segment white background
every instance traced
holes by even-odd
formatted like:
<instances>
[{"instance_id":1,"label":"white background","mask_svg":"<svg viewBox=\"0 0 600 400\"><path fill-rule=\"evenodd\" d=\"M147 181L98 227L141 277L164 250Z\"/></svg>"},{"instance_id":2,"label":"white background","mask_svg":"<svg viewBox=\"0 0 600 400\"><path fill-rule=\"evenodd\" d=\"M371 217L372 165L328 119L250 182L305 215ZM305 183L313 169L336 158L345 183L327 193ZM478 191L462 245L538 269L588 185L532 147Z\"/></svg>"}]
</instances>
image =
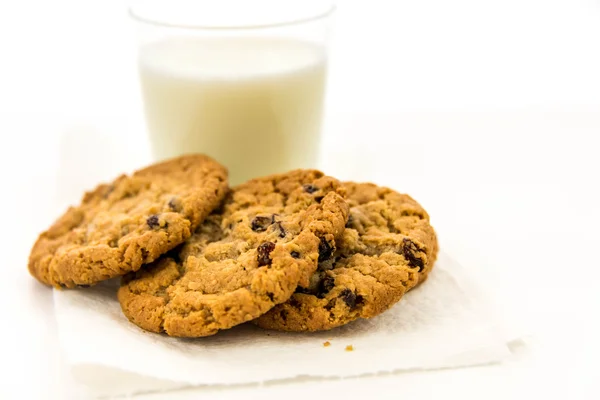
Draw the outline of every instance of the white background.
<instances>
[{"instance_id":1,"label":"white background","mask_svg":"<svg viewBox=\"0 0 600 400\"><path fill-rule=\"evenodd\" d=\"M345 179L374 180L412 194L429 210L444 249L487 284L501 306L533 335L529 353L504 366L364 379L222 390L212 394L225 397L264 398L346 395L353 397L468 398L600 398L600 325L597 317L600 305L600 264L598 260L600 212L598 137L600 133L600 2L596 0L484 0L340 1L332 56L328 122L324 150L326 171ZM136 165L136 156L145 153L133 59L133 38L123 2L79 0L34 1L0 2L0 165L1 181L3 276L0 282L4 326L0 334L0 398L62 398L50 290L39 286L26 272L27 254L36 236L64 209L66 200L76 201L80 191ZM103 158L108 136L121 145L119 153L132 155L129 163L114 163ZM65 134L81 151L65 150ZM59 165L77 165L59 174Z\"/></svg>"}]
</instances>

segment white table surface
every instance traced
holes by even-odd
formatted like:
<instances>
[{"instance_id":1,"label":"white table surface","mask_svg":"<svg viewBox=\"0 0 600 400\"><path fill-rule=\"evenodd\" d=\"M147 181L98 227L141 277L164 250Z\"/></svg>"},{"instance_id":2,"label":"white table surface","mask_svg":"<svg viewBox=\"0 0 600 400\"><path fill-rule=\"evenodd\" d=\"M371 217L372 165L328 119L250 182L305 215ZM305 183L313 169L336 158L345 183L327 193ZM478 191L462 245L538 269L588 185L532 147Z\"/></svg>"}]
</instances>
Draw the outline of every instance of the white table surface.
<instances>
[{"instance_id":1,"label":"white table surface","mask_svg":"<svg viewBox=\"0 0 600 400\"><path fill-rule=\"evenodd\" d=\"M600 399L600 318L600 262L597 254L600 241L599 141L600 131L600 6L597 0L509 0L500 2L425 0L420 2L368 1L340 1L331 73L330 118L326 131L323 168L342 179L373 180L411 194L429 210L444 250L473 272L512 319L526 327L531 336L528 352L503 365L332 381L310 381L211 389L209 398L343 398L478 399L535 398ZM36 235L86 189L125 170L138 166L146 148L138 114L129 32L121 1L85 2L72 0L24 1L0 3L0 43L4 57L0 65L0 157L2 226L0 238L4 263L0 289L4 326L0 333L0 399L63 399L66 392L62 379L50 290L38 284L26 272L27 255ZM109 151L131 156L117 162L103 157ZM65 143L83 150L64 154ZM179 397L197 398L195 392L178 392Z\"/></svg>"}]
</instances>

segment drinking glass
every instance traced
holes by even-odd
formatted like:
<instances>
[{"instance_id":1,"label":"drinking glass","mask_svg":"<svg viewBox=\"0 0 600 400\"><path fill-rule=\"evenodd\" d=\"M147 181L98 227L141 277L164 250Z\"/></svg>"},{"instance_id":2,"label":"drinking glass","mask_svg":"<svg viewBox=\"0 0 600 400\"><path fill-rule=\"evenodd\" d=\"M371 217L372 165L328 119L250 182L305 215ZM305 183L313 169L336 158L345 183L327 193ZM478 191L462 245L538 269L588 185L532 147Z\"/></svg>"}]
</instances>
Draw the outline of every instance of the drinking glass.
<instances>
[{"instance_id":1,"label":"drinking glass","mask_svg":"<svg viewBox=\"0 0 600 400\"><path fill-rule=\"evenodd\" d=\"M138 59L146 122L154 158L158 160L193 152L205 153L228 167L232 184L237 184L251 178L298 168L316 167L319 149L327 71L328 41L334 6L330 1L290 0L221 0L217 1L187 0L144 1L131 5L130 14L136 25L138 37Z\"/></svg>"}]
</instances>

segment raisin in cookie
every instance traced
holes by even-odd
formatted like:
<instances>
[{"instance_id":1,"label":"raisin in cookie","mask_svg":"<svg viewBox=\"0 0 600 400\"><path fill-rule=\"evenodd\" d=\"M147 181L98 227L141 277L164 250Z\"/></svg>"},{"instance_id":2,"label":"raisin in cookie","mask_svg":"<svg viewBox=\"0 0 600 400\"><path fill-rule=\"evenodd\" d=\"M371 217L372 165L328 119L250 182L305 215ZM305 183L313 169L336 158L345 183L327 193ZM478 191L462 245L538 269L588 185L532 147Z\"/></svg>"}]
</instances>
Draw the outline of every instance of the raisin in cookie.
<instances>
[{"instance_id":1,"label":"raisin in cookie","mask_svg":"<svg viewBox=\"0 0 600 400\"><path fill-rule=\"evenodd\" d=\"M338 181L315 170L298 170L287 173L252 180L232 190L227 197L222 208L209 217L183 246L144 269L125 277L118 293L118 297L124 313L133 323L147 330L180 337L196 337L207 336L260 316L276 305L288 300L299 284L307 286L320 261L325 261L333 255L337 238L342 234L348 215L348 206L342 196L344 191Z\"/></svg>"},{"instance_id":2,"label":"raisin in cookie","mask_svg":"<svg viewBox=\"0 0 600 400\"><path fill-rule=\"evenodd\" d=\"M40 235L31 252L28 265L30 273L43 283L57 287L74 287L80 285L89 285L139 269L142 264L152 262L164 253L185 241L202 221L220 204L227 191L227 169L205 155L187 155L150 166L129 176L123 175L110 184L102 184L93 191L85 194L79 207L72 207L45 232Z\"/></svg>"},{"instance_id":3,"label":"raisin in cookie","mask_svg":"<svg viewBox=\"0 0 600 400\"><path fill-rule=\"evenodd\" d=\"M408 291L424 279L432 268L437 255L437 240L426 211L412 198L389 189L370 184L344 183L350 208L350 216L344 233L338 243L334 258L320 262L317 272L311 277L309 285L300 287L288 302L277 306L253 322L264 328L291 331L308 331L325 330L340 326L359 318L370 318L388 309Z\"/></svg>"}]
</instances>

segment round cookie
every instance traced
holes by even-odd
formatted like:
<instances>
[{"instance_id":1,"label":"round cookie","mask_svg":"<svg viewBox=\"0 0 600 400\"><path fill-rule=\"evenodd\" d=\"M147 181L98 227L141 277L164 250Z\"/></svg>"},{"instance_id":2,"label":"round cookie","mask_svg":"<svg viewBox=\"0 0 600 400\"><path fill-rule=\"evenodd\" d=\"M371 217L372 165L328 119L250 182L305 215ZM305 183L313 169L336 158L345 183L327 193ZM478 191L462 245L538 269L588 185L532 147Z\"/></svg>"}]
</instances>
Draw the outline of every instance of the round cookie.
<instances>
[{"instance_id":1,"label":"round cookie","mask_svg":"<svg viewBox=\"0 0 600 400\"><path fill-rule=\"evenodd\" d=\"M319 262L330 258L335 251L336 241L343 231L348 215L348 206L342 196L344 192L339 181L313 170L298 170L287 173L252 180L232 190L227 197L222 208L211 215L182 247L136 273L124 277L118 296L123 311L130 321L144 329L180 337L196 337L207 336L255 318L290 298L298 284L307 285Z\"/></svg>"},{"instance_id":2,"label":"round cookie","mask_svg":"<svg viewBox=\"0 0 600 400\"><path fill-rule=\"evenodd\" d=\"M298 287L295 293L288 302L277 306L253 322L262 328L290 331L308 331L327 330L343 325L359 318L368 318L378 315L400 300L405 293L426 278L436 259L438 246L435 233L429 222L429 217L425 210L412 198L389 189L370 184L344 183L347 193L346 199L350 206L350 216L344 233L338 244L333 259L322 262L307 286Z\"/></svg>"},{"instance_id":3,"label":"round cookie","mask_svg":"<svg viewBox=\"0 0 600 400\"><path fill-rule=\"evenodd\" d=\"M89 285L139 269L144 264L154 261L162 254L182 243L189 238L195 229L221 202L227 191L227 170L211 158L203 155L187 155L152 165L136 172L130 176L122 175L110 184L101 184L95 190L85 194L79 206L72 207L38 238L31 251L28 267L31 274L45 284L67 288Z\"/></svg>"}]
</instances>

